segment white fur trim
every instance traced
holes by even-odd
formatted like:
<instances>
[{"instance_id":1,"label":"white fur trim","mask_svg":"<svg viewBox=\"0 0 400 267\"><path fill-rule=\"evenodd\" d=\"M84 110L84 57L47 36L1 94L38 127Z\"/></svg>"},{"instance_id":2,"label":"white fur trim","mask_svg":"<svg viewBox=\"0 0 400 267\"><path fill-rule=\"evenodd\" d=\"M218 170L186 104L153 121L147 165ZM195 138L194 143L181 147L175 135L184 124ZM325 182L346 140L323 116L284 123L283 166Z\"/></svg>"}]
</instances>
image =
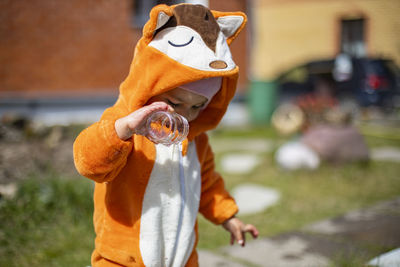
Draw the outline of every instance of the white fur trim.
<instances>
[{"instance_id":1,"label":"white fur trim","mask_svg":"<svg viewBox=\"0 0 400 267\"><path fill-rule=\"evenodd\" d=\"M177 26L175 27L167 28L158 33L155 37L148 45L151 46L162 52L168 56L184 65L197 69L205 71L225 71L234 69L236 65L233 61L231 53L225 38L224 34L220 31L216 44L216 52L212 51L204 42L199 33L198 33L189 27L185 26ZM214 69L209 66L210 63L217 60L222 60L227 64L227 68L223 69Z\"/></svg>"},{"instance_id":2,"label":"white fur trim","mask_svg":"<svg viewBox=\"0 0 400 267\"><path fill-rule=\"evenodd\" d=\"M178 146L172 146L156 145L157 154L156 159L146 190L143 201L140 232L140 249L143 261L146 266L184 266L193 250L195 239L196 238L194 228L197 216L200 198L201 181L200 170L200 165L197 155L195 143L191 142L188 148L188 152L186 156L182 158L185 177L185 186L184 186L186 198L183 209L183 214L181 211L181 205L182 201L180 189L179 164L179 151ZM178 230L179 217L182 214L181 226ZM176 253L173 252L176 245ZM175 239L179 236L178 240Z\"/></svg>"}]
</instances>

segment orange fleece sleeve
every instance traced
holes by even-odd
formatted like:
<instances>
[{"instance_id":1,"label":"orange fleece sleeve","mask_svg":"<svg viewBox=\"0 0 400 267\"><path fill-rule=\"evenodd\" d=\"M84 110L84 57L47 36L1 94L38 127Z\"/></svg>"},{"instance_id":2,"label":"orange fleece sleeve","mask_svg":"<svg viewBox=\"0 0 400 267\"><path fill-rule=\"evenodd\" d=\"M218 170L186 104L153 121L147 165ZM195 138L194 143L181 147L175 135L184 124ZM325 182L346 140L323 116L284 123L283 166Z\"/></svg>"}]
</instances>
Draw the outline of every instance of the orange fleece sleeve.
<instances>
[{"instance_id":1,"label":"orange fleece sleeve","mask_svg":"<svg viewBox=\"0 0 400 267\"><path fill-rule=\"evenodd\" d=\"M80 174L93 180L100 183L110 181L114 179L127 162L127 158L132 149L133 145L132 138L124 141L119 138L116 133L114 124L116 119L124 116L123 110L117 101L117 104L105 111L100 121L95 123L81 132L75 141L73 146L74 160L76 168Z\"/></svg>"},{"instance_id":2,"label":"orange fleece sleeve","mask_svg":"<svg viewBox=\"0 0 400 267\"><path fill-rule=\"evenodd\" d=\"M199 211L207 219L216 224L220 224L233 216L238 212L238 208L234 200L225 188L224 182L220 174L215 171L214 155L208 142L208 138L206 134L201 134L196 140L197 146L200 150L200 158L202 177L202 183L200 204Z\"/></svg>"}]
</instances>

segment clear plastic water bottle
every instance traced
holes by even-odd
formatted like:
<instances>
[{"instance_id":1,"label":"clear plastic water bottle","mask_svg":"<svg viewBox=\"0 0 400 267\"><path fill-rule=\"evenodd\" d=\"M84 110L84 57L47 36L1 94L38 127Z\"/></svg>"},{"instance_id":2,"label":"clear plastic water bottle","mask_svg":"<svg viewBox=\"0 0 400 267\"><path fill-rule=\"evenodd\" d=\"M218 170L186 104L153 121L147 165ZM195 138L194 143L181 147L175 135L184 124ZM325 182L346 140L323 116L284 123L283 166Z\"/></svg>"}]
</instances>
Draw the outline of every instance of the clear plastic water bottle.
<instances>
[{"instance_id":1,"label":"clear plastic water bottle","mask_svg":"<svg viewBox=\"0 0 400 267\"><path fill-rule=\"evenodd\" d=\"M150 140L155 143L160 143L164 145L169 146L173 144L178 144L185 140L188 134L189 130L189 125L187 120L182 116L176 113L167 112L163 111L158 111L151 114L147 119L146 123L144 127L139 133L145 136Z\"/></svg>"}]
</instances>

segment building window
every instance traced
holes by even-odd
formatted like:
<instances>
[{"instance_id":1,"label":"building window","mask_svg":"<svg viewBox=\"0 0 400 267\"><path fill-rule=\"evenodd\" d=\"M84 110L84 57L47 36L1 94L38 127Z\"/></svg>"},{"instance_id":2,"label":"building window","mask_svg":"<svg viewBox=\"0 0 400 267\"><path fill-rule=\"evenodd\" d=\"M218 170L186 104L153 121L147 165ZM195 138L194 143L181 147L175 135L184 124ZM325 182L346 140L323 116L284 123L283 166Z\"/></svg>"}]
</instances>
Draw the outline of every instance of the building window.
<instances>
[{"instance_id":1,"label":"building window","mask_svg":"<svg viewBox=\"0 0 400 267\"><path fill-rule=\"evenodd\" d=\"M341 20L341 52L356 57L362 57L366 55L365 40L365 19L359 19Z\"/></svg>"},{"instance_id":2,"label":"building window","mask_svg":"<svg viewBox=\"0 0 400 267\"><path fill-rule=\"evenodd\" d=\"M160 4L174 5L175 4L183 3L186 1L184 0L134 0L133 3L133 14L132 23L135 28L139 28L143 27L148 20L149 18L149 14L152 8L157 5Z\"/></svg>"}]
</instances>

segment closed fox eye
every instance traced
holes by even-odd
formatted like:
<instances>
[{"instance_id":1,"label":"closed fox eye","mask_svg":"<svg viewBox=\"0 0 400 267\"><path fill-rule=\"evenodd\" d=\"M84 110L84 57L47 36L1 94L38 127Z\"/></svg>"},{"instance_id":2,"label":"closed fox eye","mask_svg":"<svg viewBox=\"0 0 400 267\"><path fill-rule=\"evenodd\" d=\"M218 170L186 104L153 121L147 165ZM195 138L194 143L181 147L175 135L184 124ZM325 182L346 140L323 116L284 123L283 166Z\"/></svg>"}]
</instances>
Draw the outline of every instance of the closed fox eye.
<instances>
[{"instance_id":1,"label":"closed fox eye","mask_svg":"<svg viewBox=\"0 0 400 267\"><path fill-rule=\"evenodd\" d=\"M168 40L168 43L173 46L176 47L183 47L188 45L194 40L194 36L192 36L190 40L187 42L183 44L176 44Z\"/></svg>"}]
</instances>

